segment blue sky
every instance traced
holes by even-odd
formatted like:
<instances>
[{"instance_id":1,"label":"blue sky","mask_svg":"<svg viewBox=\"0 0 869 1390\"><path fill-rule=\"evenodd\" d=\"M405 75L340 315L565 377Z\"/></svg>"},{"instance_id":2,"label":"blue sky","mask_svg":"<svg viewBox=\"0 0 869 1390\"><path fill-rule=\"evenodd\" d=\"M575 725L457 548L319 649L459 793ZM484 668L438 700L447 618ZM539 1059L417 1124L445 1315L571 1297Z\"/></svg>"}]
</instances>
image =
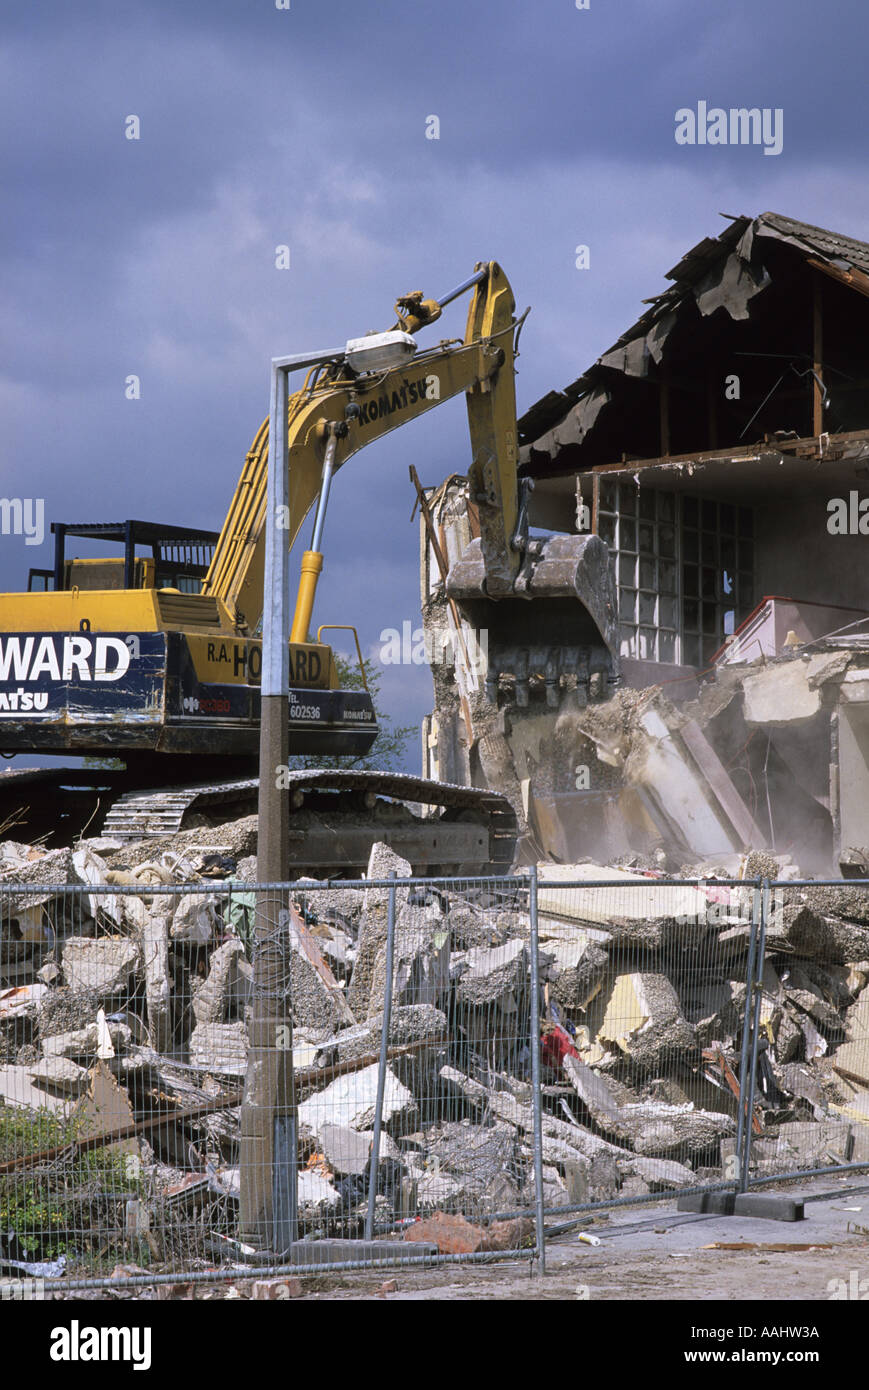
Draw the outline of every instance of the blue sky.
<instances>
[{"instance_id":1,"label":"blue sky","mask_svg":"<svg viewBox=\"0 0 869 1390\"><path fill-rule=\"evenodd\" d=\"M478 0L404 3L297 0L281 11L270 0L134 0L130 4L31 0L0 19L0 442L0 495L44 497L46 520L158 519L219 529L250 440L267 409L269 360L391 325L394 297L415 288L437 296L470 273L476 260L499 259L509 274L520 310L531 304L516 381L519 410L571 380L619 335L688 247L724 226L717 214L773 210L869 239L869 182L866 177L865 7L851 0L810 7L783 0L698 4L696 0L594 0L582 11L570 0ZM418 543L407 464L428 484L468 466L464 404L458 400L357 456L337 477L325 534L326 568L319 599L320 621L352 622L375 653L381 629L419 622ZM784 152L770 158L758 147L684 147L674 143L674 113L703 99L711 105L782 108ZM432 703L427 670L389 667L381 687L391 713L402 723L416 722ZM0 584L22 588L29 565L49 565L51 548L0 535ZM453 306L435 334L462 333L464 306ZM126 401L123 381L131 372L141 377L142 399ZM291 270L275 270L275 246L291 246ZM575 269L574 247L589 244L590 269ZM140 117L141 139L124 139L129 114ZM440 119L440 140L426 140L426 116Z\"/></svg>"}]
</instances>

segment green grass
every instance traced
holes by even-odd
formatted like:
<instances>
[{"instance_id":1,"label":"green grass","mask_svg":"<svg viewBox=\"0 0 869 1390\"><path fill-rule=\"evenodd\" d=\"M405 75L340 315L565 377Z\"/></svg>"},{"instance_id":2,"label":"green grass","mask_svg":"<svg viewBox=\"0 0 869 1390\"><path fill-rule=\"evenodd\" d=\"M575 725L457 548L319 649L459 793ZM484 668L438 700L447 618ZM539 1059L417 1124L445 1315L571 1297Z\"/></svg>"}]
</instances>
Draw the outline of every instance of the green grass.
<instances>
[{"instance_id":1,"label":"green grass","mask_svg":"<svg viewBox=\"0 0 869 1390\"><path fill-rule=\"evenodd\" d=\"M36 1177L24 1168L0 1175L0 1233L14 1232L20 1245L27 1254L40 1259L55 1259L62 1254L70 1254L88 1235L81 1230L89 1204L78 1199L92 1197L97 1204L101 1195L128 1193L136 1197L143 1193L142 1180L129 1177L125 1154L101 1147L74 1154L67 1161ZM0 1108L0 1162L68 1145L77 1138L80 1122L62 1118L46 1110L5 1107Z\"/></svg>"}]
</instances>

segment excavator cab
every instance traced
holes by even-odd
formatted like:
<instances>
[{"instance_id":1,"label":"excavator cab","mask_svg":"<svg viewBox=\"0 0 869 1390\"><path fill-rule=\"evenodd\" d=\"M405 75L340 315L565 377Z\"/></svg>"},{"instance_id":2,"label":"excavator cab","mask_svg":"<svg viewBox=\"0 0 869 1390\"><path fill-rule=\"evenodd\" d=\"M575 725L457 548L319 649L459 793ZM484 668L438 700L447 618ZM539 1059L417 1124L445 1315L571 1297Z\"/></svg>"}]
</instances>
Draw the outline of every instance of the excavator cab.
<instances>
[{"instance_id":1,"label":"excavator cab","mask_svg":"<svg viewBox=\"0 0 869 1390\"><path fill-rule=\"evenodd\" d=\"M54 569L30 569L28 579L28 592L95 591L142 589L170 589L192 594L200 594L219 533L174 525L127 520L117 523L72 524L53 522L50 529L55 541ZM92 557L67 556L67 538L94 540L123 546L123 555ZM150 548L150 555L141 555L136 552L142 546Z\"/></svg>"}]
</instances>

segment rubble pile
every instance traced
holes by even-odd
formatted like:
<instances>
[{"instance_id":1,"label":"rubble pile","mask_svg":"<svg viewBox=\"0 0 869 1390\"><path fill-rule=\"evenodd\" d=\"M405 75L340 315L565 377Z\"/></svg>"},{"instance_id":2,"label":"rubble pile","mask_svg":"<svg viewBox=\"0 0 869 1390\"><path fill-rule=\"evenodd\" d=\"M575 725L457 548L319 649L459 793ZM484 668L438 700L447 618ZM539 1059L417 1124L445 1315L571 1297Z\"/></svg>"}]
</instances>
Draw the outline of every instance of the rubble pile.
<instances>
[{"instance_id":1,"label":"rubble pile","mask_svg":"<svg viewBox=\"0 0 869 1390\"><path fill-rule=\"evenodd\" d=\"M254 896L238 884L255 881L250 824L240 822L168 849L91 840L70 851L0 845L0 879L16 886L0 906L0 1141L5 1116L46 1111L74 1144L100 1137L129 1166L142 1237L162 1256L173 1233L210 1255L232 1241L237 1219L241 1101L248 1054ZM678 1190L721 1177L734 1150L752 888L656 884L661 868L652 860L634 872L589 863L541 866L538 917L543 1100L542 1145L545 1203L552 1206ZM392 992L376 1202L379 1231L440 1213L482 1221L532 1206L534 1190L531 1067L531 939L526 886L507 879L483 888L401 886L411 867L383 844L372 850L368 878L397 880ZM794 885L774 895L763 975L753 1154L758 1174L869 1157L869 897L861 890ZM301 880L288 940L300 1144L299 1217L309 1234L359 1233L367 1204L387 975L387 889L335 887ZM783 861L749 855L742 872L789 877ZM161 896L154 886L198 882L203 891ZM138 889L132 894L88 892L97 884ZM609 887L566 887L604 878ZM51 1147L34 1134L34 1156ZM57 895L63 882L81 891Z\"/></svg>"}]
</instances>

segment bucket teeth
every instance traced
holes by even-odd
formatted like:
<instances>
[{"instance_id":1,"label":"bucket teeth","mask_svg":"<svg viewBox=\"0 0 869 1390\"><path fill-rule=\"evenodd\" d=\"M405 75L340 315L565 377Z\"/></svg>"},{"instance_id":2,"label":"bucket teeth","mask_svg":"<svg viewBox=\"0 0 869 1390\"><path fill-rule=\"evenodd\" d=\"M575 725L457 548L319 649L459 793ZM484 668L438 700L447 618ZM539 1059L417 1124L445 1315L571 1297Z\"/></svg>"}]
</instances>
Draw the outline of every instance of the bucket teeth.
<instances>
[{"instance_id":1,"label":"bucket teeth","mask_svg":"<svg viewBox=\"0 0 869 1390\"><path fill-rule=\"evenodd\" d=\"M532 691L538 687L548 708L557 708L568 689L578 705L606 697L618 682L616 593L608 547L595 535L560 536L530 541L512 594L496 598L489 596L481 541L473 540L447 575L447 595L456 602L465 620L486 640L477 644L488 652L485 688L487 703L497 706L502 676L512 681L512 700L518 708L527 708L534 698Z\"/></svg>"}]
</instances>

